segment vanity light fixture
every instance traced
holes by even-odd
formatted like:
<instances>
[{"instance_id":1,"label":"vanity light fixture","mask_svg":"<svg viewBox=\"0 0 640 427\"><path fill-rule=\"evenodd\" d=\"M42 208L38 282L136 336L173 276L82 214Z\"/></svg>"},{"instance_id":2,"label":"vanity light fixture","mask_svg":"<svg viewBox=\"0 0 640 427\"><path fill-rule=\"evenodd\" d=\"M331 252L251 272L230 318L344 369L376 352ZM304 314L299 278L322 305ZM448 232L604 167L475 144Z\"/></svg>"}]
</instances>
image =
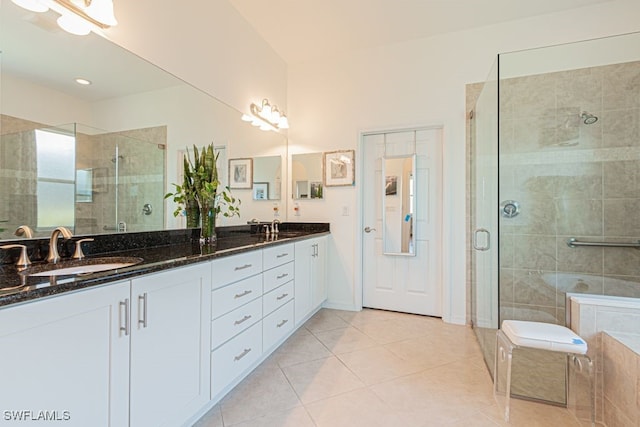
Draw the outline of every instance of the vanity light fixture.
<instances>
[{"instance_id":1,"label":"vanity light fixture","mask_svg":"<svg viewBox=\"0 0 640 427\"><path fill-rule=\"evenodd\" d=\"M288 129L289 127L288 120L285 114L278 109L274 104L273 107L265 97L260 106L259 106L251 102L250 109L251 114L243 114L242 119L244 121L251 122L252 125L259 126L261 130L272 130L276 131L282 129Z\"/></svg>"},{"instance_id":2,"label":"vanity light fixture","mask_svg":"<svg viewBox=\"0 0 640 427\"><path fill-rule=\"evenodd\" d=\"M47 12L50 8L61 15L57 20L58 25L64 30L75 35L86 35L93 31L99 31L117 25L117 21L114 14L113 0L11 0L17 5L33 12Z\"/></svg>"}]
</instances>

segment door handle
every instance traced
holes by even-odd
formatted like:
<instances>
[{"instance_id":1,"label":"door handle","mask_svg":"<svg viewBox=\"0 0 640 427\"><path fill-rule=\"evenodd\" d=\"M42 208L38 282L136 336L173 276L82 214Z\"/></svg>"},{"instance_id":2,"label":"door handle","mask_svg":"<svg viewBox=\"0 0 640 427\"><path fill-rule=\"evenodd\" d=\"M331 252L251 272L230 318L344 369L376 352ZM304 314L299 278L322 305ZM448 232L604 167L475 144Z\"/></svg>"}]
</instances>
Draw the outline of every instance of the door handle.
<instances>
[{"instance_id":1,"label":"door handle","mask_svg":"<svg viewBox=\"0 0 640 427\"><path fill-rule=\"evenodd\" d=\"M490 249L490 233L487 229L481 228L474 230L473 243L473 247L475 250L482 251L486 251ZM486 245L484 246L479 246L478 243L478 236L481 232L486 234Z\"/></svg>"},{"instance_id":2,"label":"door handle","mask_svg":"<svg viewBox=\"0 0 640 427\"><path fill-rule=\"evenodd\" d=\"M374 228L372 228L368 226L364 228L364 232L369 233L373 232L371 231L376 231L376 229Z\"/></svg>"}]
</instances>

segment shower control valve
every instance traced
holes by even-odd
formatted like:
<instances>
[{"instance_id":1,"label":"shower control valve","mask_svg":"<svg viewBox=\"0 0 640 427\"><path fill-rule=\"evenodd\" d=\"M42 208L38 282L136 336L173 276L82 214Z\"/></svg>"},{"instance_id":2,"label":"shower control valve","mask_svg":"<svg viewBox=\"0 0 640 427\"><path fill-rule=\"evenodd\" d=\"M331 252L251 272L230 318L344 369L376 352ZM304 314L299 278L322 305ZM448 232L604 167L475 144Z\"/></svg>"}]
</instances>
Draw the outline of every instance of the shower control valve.
<instances>
[{"instance_id":1,"label":"shower control valve","mask_svg":"<svg viewBox=\"0 0 640 427\"><path fill-rule=\"evenodd\" d=\"M507 200L502 202L500 206L500 212L502 217L507 218L512 218L516 216L520 213L520 206L518 202L513 200Z\"/></svg>"}]
</instances>

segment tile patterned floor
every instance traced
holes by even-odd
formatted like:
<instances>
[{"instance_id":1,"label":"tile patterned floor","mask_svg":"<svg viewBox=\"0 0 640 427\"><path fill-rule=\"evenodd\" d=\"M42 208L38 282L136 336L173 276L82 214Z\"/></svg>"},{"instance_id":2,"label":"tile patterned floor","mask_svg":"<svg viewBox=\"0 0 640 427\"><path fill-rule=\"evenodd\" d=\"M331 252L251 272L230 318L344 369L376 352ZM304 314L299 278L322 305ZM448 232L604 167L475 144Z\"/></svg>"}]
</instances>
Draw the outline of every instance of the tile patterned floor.
<instances>
[{"instance_id":1,"label":"tile patterned floor","mask_svg":"<svg viewBox=\"0 0 640 427\"><path fill-rule=\"evenodd\" d=\"M493 396L491 378L485 366L474 334L469 327L444 324L440 319L370 309L354 312L322 309L282 345L278 350L201 419L196 423L196 427L282 427L331 426L365 427L506 426ZM511 426L542 427L581 426L566 409L519 400L513 400Z\"/></svg>"}]
</instances>

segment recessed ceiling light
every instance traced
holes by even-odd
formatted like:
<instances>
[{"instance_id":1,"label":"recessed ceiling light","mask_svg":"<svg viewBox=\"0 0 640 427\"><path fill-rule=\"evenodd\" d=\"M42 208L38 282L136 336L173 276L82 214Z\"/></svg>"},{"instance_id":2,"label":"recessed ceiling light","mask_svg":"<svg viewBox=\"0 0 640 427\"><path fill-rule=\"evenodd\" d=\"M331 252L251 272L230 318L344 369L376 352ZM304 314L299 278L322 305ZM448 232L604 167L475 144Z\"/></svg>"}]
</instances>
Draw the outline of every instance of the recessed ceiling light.
<instances>
[{"instance_id":1,"label":"recessed ceiling light","mask_svg":"<svg viewBox=\"0 0 640 427\"><path fill-rule=\"evenodd\" d=\"M92 83L92 82L86 79L82 78L76 78L75 80L78 84L85 85L91 85Z\"/></svg>"}]
</instances>

